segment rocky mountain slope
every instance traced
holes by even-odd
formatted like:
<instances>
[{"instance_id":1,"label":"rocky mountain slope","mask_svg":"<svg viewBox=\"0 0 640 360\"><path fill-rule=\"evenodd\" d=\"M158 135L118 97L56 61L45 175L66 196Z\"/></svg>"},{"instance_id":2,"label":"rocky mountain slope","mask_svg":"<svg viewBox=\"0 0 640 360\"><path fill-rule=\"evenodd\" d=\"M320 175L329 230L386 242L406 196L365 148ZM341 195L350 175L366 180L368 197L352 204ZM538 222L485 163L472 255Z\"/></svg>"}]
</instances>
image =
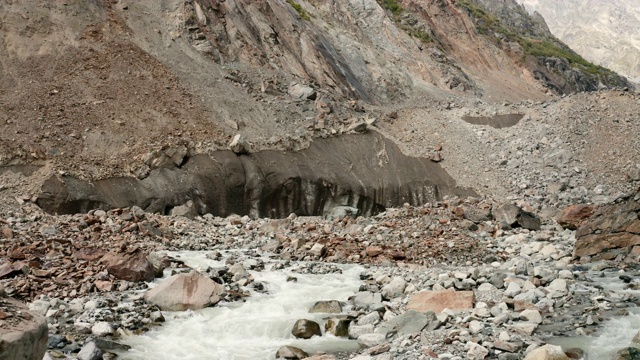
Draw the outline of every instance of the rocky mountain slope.
<instances>
[{"instance_id":1,"label":"rocky mountain slope","mask_svg":"<svg viewBox=\"0 0 640 360\"><path fill-rule=\"evenodd\" d=\"M532 12L537 12L543 16L553 34L587 59L595 63L611 69L636 81L640 81L640 32L637 25L640 20L640 3L636 1L615 0L611 1L584 0L574 1L531 0L517 0Z\"/></svg>"},{"instance_id":2,"label":"rocky mountain slope","mask_svg":"<svg viewBox=\"0 0 640 360\"><path fill-rule=\"evenodd\" d=\"M621 88L629 85L613 73L581 61L548 34L541 20L492 7L491 2L449 1L301 1L183 1L139 2L122 0L83 3L19 2L2 4L1 44L3 48L0 99L3 131L0 135L0 164L11 165L14 173L35 173L32 188L19 190L33 196L39 192L37 187L53 175L92 180L126 176L143 180L154 172L185 166L191 157L226 149L233 135L242 135L242 153L263 150L298 150L308 147L312 139L385 128L385 136L398 139L405 129L394 125L400 108L450 107L451 103L474 108L476 99L487 102L552 99L557 94L612 86ZM368 146L356 146L349 158L362 158ZM408 180L419 194L434 181L422 184ZM290 175L275 176L283 181L266 187L273 190L285 184ZM176 196L168 201L169 208L181 205L184 197ZM295 175L293 181L307 183L317 181ZM280 169L262 169L261 179ZM62 202L91 195L83 191ZM388 184L365 191L384 192ZM549 46L562 52L545 53ZM362 188L356 180L348 188ZM9 179L4 188L15 188ZM221 179L232 179L222 172ZM506 21L512 16L518 23ZM337 185L331 179L326 186Z\"/></svg>"}]
</instances>

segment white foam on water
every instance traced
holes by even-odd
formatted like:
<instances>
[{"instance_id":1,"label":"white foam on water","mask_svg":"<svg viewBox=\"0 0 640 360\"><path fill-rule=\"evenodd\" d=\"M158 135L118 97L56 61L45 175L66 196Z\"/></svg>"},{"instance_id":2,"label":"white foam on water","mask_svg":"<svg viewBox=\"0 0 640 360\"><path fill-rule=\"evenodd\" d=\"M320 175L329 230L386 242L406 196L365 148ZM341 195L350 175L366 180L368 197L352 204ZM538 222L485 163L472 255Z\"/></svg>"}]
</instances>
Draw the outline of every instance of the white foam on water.
<instances>
[{"instance_id":1,"label":"white foam on water","mask_svg":"<svg viewBox=\"0 0 640 360\"><path fill-rule=\"evenodd\" d=\"M348 297L356 293L360 284L359 275L364 269L359 266L344 266L342 274L313 275L292 273L286 270L251 272L256 281L264 282L269 293L265 294L253 292L246 302L238 302L191 312L164 312L167 322L142 335L124 338L122 342L133 347L130 351L120 354L120 358L133 360L164 359L188 360L217 359L236 360L275 359L275 353L280 346L287 345L296 346L312 354L318 351L336 352L341 351L352 351L358 349L358 345L355 341L327 335L306 340L296 339L290 334L295 321L302 318L317 321L323 328L325 314L310 314L308 311L315 302L321 300L333 300L346 301ZM202 267L222 264L205 258L204 252L181 252L181 259L191 266ZM287 275L295 276L298 280L294 282L286 282Z\"/></svg>"},{"instance_id":2,"label":"white foam on water","mask_svg":"<svg viewBox=\"0 0 640 360\"><path fill-rule=\"evenodd\" d=\"M587 359L592 360L608 359L619 350L624 348L630 346L633 338L640 329L640 313L636 312L626 316L617 317L607 321L603 325L596 334L589 336L581 336L562 338L552 338L548 342L555 345L561 345L564 349L575 348L581 348L587 355Z\"/></svg>"}]
</instances>

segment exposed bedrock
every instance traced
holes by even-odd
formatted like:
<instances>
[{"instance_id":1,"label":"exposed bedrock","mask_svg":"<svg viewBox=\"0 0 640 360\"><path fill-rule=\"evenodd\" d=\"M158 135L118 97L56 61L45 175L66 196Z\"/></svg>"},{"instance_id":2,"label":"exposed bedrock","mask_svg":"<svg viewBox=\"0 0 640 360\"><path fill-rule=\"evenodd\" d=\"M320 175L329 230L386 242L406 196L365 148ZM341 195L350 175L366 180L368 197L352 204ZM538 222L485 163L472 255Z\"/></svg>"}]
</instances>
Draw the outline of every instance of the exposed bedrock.
<instances>
[{"instance_id":1,"label":"exposed bedrock","mask_svg":"<svg viewBox=\"0 0 640 360\"><path fill-rule=\"evenodd\" d=\"M107 209L115 207L141 206L145 211L172 214L175 207L187 204L197 213L224 216L234 214L276 218L285 217L292 213L299 215L322 215L337 206L357 207L362 215L373 215L387 207L408 203L414 205L436 200L445 194L467 195L473 191L457 188L454 180L437 164L427 159L405 156L394 143L375 131L360 135L348 135L332 138L315 140L310 147L299 152L262 151L250 154L237 155L230 151L217 151L210 155L194 155L179 167L155 169L143 180L132 177L111 178L90 182L67 176L53 176L44 183L37 202L46 212L64 214L83 212L96 208Z\"/></svg>"}]
</instances>

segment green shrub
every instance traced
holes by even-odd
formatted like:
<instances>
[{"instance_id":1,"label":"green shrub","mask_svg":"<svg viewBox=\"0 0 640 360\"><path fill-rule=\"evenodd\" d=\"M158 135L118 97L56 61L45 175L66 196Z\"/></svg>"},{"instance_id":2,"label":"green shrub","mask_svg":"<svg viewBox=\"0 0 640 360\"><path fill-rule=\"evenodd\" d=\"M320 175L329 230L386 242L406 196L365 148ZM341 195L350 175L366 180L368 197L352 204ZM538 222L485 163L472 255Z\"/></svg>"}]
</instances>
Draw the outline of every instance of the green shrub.
<instances>
[{"instance_id":1,"label":"green shrub","mask_svg":"<svg viewBox=\"0 0 640 360\"><path fill-rule=\"evenodd\" d=\"M304 20L309 21L311 21L311 18L309 14L302 8L300 4L297 3L292 0L286 0L288 4L292 6L298 13L300 17Z\"/></svg>"},{"instance_id":2,"label":"green shrub","mask_svg":"<svg viewBox=\"0 0 640 360\"><path fill-rule=\"evenodd\" d=\"M549 40L536 41L534 40L523 40L521 44L525 50L525 53L535 56L564 58L572 64L577 66L590 73L598 75L603 75L613 73L608 69L594 64L586 60L576 53L568 49L563 48L555 44Z\"/></svg>"},{"instance_id":3,"label":"green shrub","mask_svg":"<svg viewBox=\"0 0 640 360\"><path fill-rule=\"evenodd\" d=\"M403 8L394 0L378 0L378 2L382 8L391 12L394 16L398 16L403 10Z\"/></svg>"},{"instance_id":4,"label":"green shrub","mask_svg":"<svg viewBox=\"0 0 640 360\"><path fill-rule=\"evenodd\" d=\"M500 20L481 6L470 0L457 0L457 5L466 10L475 21L478 32L484 35L492 35L492 33L499 33L504 35L509 41L518 43L522 46L525 55L564 58L573 66L580 68L590 73L598 75L613 73L607 69L589 62L568 48L564 48L554 42L553 38L537 39L529 39L524 37L516 31L508 27L503 26Z\"/></svg>"}]
</instances>

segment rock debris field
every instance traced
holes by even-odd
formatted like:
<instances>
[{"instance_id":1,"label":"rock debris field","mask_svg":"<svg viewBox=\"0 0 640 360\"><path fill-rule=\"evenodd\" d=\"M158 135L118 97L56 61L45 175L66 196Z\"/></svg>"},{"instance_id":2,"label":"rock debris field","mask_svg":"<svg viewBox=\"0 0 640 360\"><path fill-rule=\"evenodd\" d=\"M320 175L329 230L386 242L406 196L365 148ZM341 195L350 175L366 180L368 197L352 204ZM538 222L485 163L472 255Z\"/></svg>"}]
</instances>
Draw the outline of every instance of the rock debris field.
<instances>
[{"instance_id":1,"label":"rock debris field","mask_svg":"<svg viewBox=\"0 0 640 360\"><path fill-rule=\"evenodd\" d=\"M328 314L320 323L305 319L291 324L291 339L331 335L356 340L361 349L353 353L305 353L304 346L273 349L273 354L289 359L486 359L552 359L579 358L586 349L568 349L546 343L550 338L592 335L611 318L628 315L638 301L637 257L640 252L640 191L618 199L613 204L570 206L549 219L529 212L531 205L500 204L489 198L450 198L423 206L394 208L369 218L347 216L328 218L291 216L275 220L234 216L223 218L208 215L191 219L147 213L136 207L55 217L35 212L30 216L1 218L3 262L0 268L3 289L0 310L3 341L10 345L11 335L24 334L14 341L47 358L97 359L128 356L122 340L164 326L166 311L182 311L251 300L256 291L269 294L271 285L254 281L254 274L262 271L288 269L296 272L320 274L341 271L333 263L362 264L361 287L345 299L311 299L312 311ZM185 260L167 254L175 250L205 251L207 258L224 260L224 267L191 269ZM617 344L619 353L636 351L629 337L629 344ZM148 281L167 275L153 290L148 290ZM28 309L10 298L28 301ZM24 307L20 312L11 311L14 306Z\"/></svg>"}]
</instances>

